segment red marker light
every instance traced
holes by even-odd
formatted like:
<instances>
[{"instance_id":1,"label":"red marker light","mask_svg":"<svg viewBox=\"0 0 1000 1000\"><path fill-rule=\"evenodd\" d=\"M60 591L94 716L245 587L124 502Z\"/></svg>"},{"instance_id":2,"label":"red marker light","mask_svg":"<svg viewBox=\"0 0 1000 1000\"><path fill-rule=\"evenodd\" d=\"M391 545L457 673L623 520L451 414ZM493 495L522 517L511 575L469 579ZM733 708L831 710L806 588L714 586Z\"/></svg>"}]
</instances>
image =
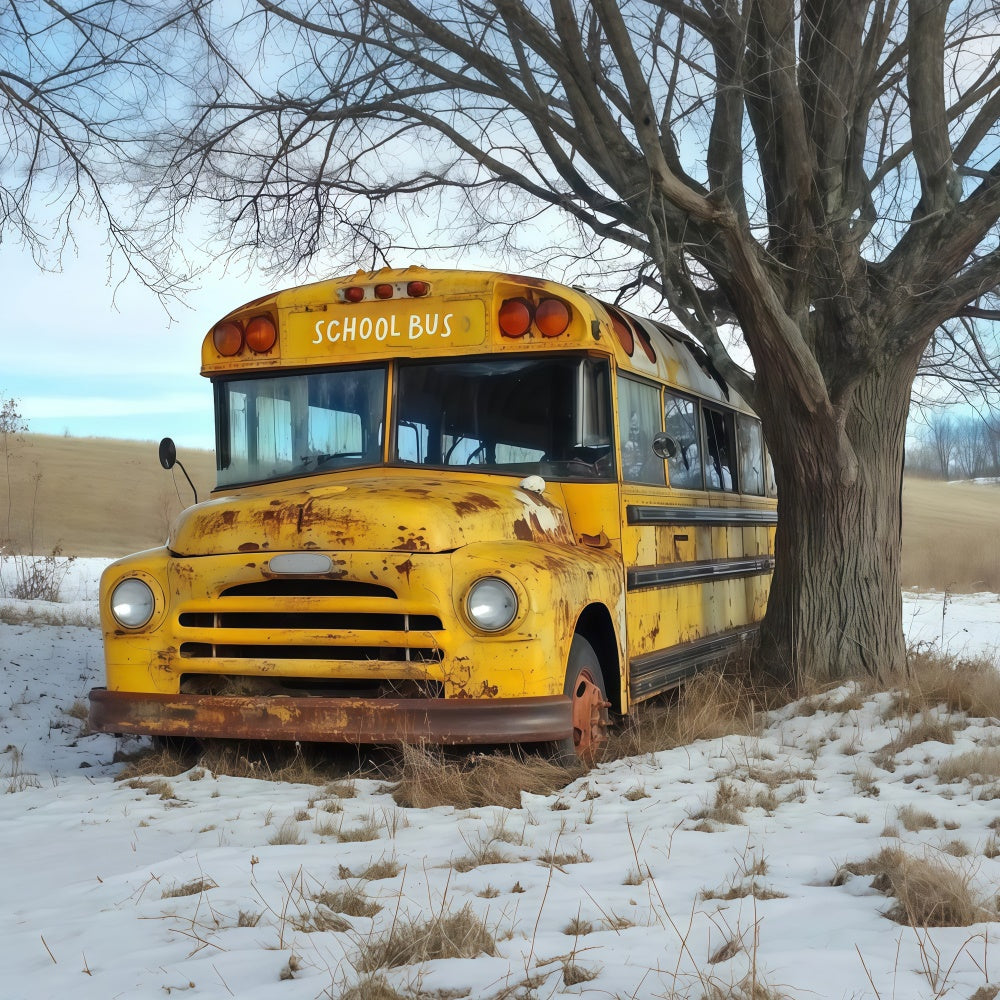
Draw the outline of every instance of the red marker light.
<instances>
[{"instance_id":1,"label":"red marker light","mask_svg":"<svg viewBox=\"0 0 1000 1000\"><path fill-rule=\"evenodd\" d=\"M353 303L361 302L364 298L365 292L363 286L351 286L343 290L343 296L345 301Z\"/></svg>"},{"instance_id":2,"label":"red marker light","mask_svg":"<svg viewBox=\"0 0 1000 1000\"><path fill-rule=\"evenodd\" d=\"M375 285L374 290L375 297L379 299L387 299L393 297L394 289L392 284L383 283Z\"/></svg>"},{"instance_id":3,"label":"red marker light","mask_svg":"<svg viewBox=\"0 0 1000 1000\"><path fill-rule=\"evenodd\" d=\"M412 297L423 297L429 294L430 290L430 285L427 281L415 280L407 283L407 294Z\"/></svg>"}]
</instances>

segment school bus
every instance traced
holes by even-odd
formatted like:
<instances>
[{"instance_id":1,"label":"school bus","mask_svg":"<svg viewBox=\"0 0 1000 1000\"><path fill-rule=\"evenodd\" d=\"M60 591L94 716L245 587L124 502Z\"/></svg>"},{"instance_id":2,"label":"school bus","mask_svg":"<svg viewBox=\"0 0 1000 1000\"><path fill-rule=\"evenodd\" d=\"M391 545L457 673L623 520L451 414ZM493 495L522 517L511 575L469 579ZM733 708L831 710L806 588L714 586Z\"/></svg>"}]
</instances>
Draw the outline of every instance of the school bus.
<instances>
[{"instance_id":1,"label":"school bus","mask_svg":"<svg viewBox=\"0 0 1000 1000\"><path fill-rule=\"evenodd\" d=\"M773 565L776 493L759 421L690 337L572 288L515 274L412 268L328 279L256 299L225 316L203 339L202 371L214 384L218 481L211 498L184 511L172 525L165 546L119 560L104 572L100 593L107 685L90 693L90 725L96 731L188 737L366 743L543 744L553 753L594 759L612 717L677 684L752 636L765 608Z\"/></svg>"}]
</instances>

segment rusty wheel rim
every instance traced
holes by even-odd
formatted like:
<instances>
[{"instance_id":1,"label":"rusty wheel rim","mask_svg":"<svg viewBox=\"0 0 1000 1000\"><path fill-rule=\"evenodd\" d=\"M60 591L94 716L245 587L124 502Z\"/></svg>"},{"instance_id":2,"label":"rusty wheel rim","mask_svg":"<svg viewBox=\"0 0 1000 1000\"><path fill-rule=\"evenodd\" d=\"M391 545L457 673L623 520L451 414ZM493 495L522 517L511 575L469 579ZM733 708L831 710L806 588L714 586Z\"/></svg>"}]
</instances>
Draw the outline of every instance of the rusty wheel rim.
<instances>
[{"instance_id":1,"label":"rusty wheel rim","mask_svg":"<svg viewBox=\"0 0 1000 1000\"><path fill-rule=\"evenodd\" d=\"M596 755L605 742L608 723L607 709L609 704L589 669L585 669L579 672L573 691L572 708L573 740L577 756L588 763L593 763Z\"/></svg>"}]
</instances>

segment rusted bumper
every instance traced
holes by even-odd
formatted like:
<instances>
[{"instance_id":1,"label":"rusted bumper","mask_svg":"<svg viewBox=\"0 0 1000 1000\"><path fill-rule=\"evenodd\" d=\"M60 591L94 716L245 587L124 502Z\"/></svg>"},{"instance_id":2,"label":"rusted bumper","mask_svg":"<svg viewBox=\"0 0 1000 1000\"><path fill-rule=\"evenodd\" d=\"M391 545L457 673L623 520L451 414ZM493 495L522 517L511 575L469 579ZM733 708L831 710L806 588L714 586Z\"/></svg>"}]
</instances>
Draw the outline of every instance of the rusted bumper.
<instances>
[{"instance_id":1,"label":"rusted bumper","mask_svg":"<svg viewBox=\"0 0 1000 1000\"><path fill-rule=\"evenodd\" d=\"M100 688L90 691L89 725L92 731L115 733L251 740L354 743L427 743L452 745L537 742L564 739L572 736L572 708L569 696L482 700L312 698L150 694L111 691Z\"/></svg>"}]
</instances>

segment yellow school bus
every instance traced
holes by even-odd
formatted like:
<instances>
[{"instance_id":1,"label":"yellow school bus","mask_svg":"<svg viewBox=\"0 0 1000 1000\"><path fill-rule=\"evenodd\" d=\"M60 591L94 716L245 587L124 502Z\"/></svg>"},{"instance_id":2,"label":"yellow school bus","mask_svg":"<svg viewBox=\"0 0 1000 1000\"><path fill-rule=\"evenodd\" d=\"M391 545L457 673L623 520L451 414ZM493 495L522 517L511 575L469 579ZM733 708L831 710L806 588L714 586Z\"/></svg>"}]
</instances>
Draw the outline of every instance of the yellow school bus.
<instances>
[{"instance_id":1,"label":"yellow school bus","mask_svg":"<svg viewBox=\"0 0 1000 1000\"><path fill-rule=\"evenodd\" d=\"M518 275L410 268L324 280L257 299L228 314L204 338L201 370L214 384L218 481L212 497L179 515L164 546L120 560L104 572L100 597L108 685L90 693L93 730L168 736L365 743L542 744L559 754L593 758L605 737L610 718L671 687L750 637L764 612L773 564L777 500L759 421L689 337L664 325L632 315L576 288Z\"/></svg>"}]
</instances>

